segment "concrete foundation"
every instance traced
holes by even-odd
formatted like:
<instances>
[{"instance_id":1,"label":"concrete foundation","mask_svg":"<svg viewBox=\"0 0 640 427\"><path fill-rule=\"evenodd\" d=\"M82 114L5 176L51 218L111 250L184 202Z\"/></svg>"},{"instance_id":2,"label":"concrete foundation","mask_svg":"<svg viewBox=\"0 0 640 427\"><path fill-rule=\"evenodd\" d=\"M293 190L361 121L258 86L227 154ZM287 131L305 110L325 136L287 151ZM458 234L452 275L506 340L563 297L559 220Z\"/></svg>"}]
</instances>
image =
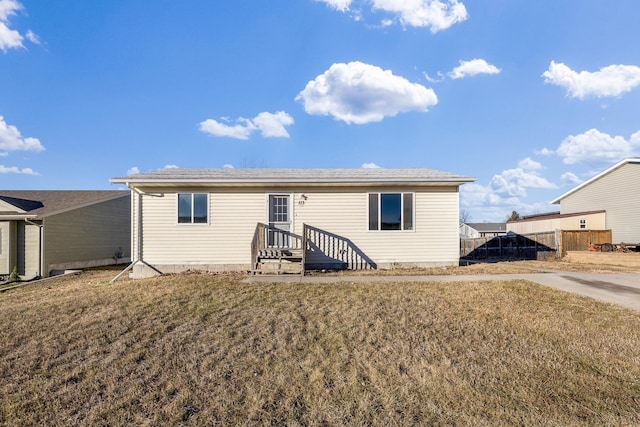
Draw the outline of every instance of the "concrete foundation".
<instances>
[{"instance_id":1,"label":"concrete foundation","mask_svg":"<svg viewBox=\"0 0 640 427\"><path fill-rule=\"evenodd\" d=\"M196 271L220 273L221 272L250 272L251 268L250 264L189 264L153 265L157 271L143 263L138 262L131 270L129 277L135 279L153 277L161 274L172 274L181 273L189 271ZM458 261L451 263L401 263L397 262L389 263L382 263L378 264L377 268L386 270L393 269L421 268L453 266L458 266ZM307 270L335 270L344 269L343 264L307 264Z\"/></svg>"}]
</instances>

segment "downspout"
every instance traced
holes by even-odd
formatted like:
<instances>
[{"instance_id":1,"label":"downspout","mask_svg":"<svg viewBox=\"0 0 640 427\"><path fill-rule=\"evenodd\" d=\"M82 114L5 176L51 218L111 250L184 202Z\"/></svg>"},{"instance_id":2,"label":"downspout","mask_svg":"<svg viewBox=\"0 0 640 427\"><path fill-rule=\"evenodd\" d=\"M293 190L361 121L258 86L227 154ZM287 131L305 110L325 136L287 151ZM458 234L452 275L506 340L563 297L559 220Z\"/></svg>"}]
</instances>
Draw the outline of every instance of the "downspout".
<instances>
[{"instance_id":1,"label":"downspout","mask_svg":"<svg viewBox=\"0 0 640 427\"><path fill-rule=\"evenodd\" d=\"M142 239L143 239L142 212L142 203L144 192L141 191L135 188L130 187L133 195L134 193L138 195L137 212L137 249L135 254L135 258L131 264L109 282L113 283L121 277L125 273L133 268L138 263L142 263L159 274L163 273L143 260ZM131 230L133 237L134 225L132 220ZM132 210L135 211L132 204ZM133 244L133 238L132 240L132 246Z\"/></svg>"},{"instance_id":2,"label":"downspout","mask_svg":"<svg viewBox=\"0 0 640 427\"><path fill-rule=\"evenodd\" d=\"M38 238L39 246L38 252L39 256L38 265L38 270L36 278L40 278L43 277L42 273L44 269L44 264L43 266L44 258L43 232L43 224L38 224L31 221L25 218L25 223L39 227L39 240Z\"/></svg>"}]
</instances>

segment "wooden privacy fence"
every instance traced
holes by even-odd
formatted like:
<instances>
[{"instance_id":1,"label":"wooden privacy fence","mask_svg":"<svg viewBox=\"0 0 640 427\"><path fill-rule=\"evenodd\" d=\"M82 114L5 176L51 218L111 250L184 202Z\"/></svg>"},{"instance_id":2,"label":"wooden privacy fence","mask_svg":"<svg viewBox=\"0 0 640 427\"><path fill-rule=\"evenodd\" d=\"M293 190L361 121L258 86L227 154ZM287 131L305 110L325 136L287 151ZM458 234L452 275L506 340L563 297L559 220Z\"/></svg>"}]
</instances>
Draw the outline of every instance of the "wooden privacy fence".
<instances>
[{"instance_id":1,"label":"wooden privacy fence","mask_svg":"<svg viewBox=\"0 0 640 427\"><path fill-rule=\"evenodd\" d=\"M563 258L568 251L586 251L590 243L611 243L611 230L559 230L549 232L522 234L510 233L502 236L467 239L461 239L460 248L460 257L466 259L547 259L552 257Z\"/></svg>"},{"instance_id":2,"label":"wooden privacy fence","mask_svg":"<svg viewBox=\"0 0 640 427\"><path fill-rule=\"evenodd\" d=\"M590 244L612 243L612 230L562 230L560 244L561 252L561 256L564 257L568 251L585 251Z\"/></svg>"}]
</instances>

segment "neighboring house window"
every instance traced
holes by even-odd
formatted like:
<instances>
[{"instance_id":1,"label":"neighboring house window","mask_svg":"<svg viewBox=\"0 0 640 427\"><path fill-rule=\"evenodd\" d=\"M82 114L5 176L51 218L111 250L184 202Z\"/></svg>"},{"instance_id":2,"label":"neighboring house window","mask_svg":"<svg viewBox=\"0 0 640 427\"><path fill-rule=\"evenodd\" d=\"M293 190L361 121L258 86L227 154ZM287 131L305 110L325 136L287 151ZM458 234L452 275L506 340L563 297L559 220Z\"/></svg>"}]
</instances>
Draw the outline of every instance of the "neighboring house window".
<instances>
[{"instance_id":1,"label":"neighboring house window","mask_svg":"<svg viewBox=\"0 0 640 427\"><path fill-rule=\"evenodd\" d=\"M413 230L414 216L414 193L369 193L369 211L368 226L369 230Z\"/></svg>"},{"instance_id":2,"label":"neighboring house window","mask_svg":"<svg viewBox=\"0 0 640 427\"><path fill-rule=\"evenodd\" d=\"M178 193L178 223L185 224L204 224L208 223L208 194L202 193Z\"/></svg>"},{"instance_id":3,"label":"neighboring house window","mask_svg":"<svg viewBox=\"0 0 640 427\"><path fill-rule=\"evenodd\" d=\"M586 229L587 227L587 223L586 219L580 219L579 222L579 228L582 229Z\"/></svg>"}]
</instances>

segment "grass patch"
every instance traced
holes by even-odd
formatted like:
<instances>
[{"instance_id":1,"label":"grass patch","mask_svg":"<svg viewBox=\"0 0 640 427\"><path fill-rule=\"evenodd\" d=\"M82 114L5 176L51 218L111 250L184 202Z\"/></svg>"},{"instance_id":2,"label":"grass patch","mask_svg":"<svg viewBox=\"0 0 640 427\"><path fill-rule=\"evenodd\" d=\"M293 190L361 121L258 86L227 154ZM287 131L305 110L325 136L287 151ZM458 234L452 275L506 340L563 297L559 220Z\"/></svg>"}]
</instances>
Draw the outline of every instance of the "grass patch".
<instances>
[{"instance_id":1,"label":"grass patch","mask_svg":"<svg viewBox=\"0 0 640 427\"><path fill-rule=\"evenodd\" d=\"M587 273L639 273L640 269L636 267L572 263L561 261L545 261L530 260L526 261L503 261L470 263L470 265L423 268L419 267L383 269L322 271L314 270L308 271L306 275L315 276L366 276L370 275L379 276L409 276L456 275L504 274L535 273L549 271L582 272Z\"/></svg>"},{"instance_id":2,"label":"grass patch","mask_svg":"<svg viewBox=\"0 0 640 427\"><path fill-rule=\"evenodd\" d=\"M0 425L119 425L130 424L167 425L288 424L292 425L519 424L575 425L580 424L640 424L640 313L520 281L439 283L299 284L241 283L241 276L189 274L107 284L114 272L97 270L75 277L65 277L0 294L0 343Z\"/></svg>"}]
</instances>

